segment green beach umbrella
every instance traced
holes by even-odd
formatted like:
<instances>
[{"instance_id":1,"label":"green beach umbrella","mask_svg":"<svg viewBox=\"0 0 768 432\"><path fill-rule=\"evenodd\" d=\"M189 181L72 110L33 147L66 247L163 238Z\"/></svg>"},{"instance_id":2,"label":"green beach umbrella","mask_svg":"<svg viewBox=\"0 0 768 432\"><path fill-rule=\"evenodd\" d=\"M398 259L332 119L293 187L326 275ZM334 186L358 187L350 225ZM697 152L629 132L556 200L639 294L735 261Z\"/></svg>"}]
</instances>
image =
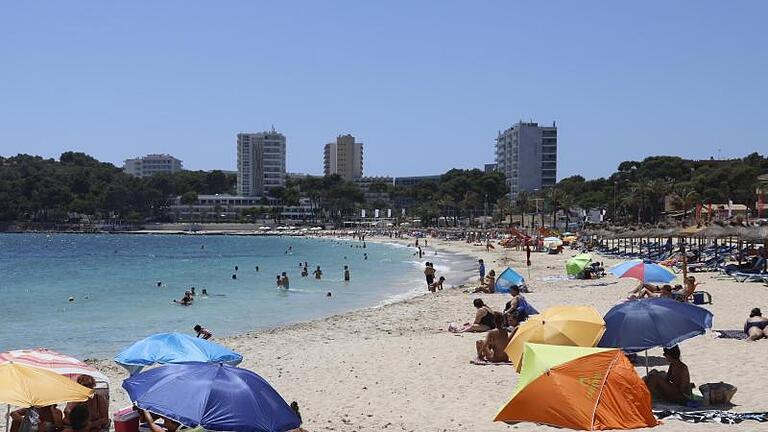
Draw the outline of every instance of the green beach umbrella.
<instances>
[{"instance_id":1,"label":"green beach umbrella","mask_svg":"<svg viewBox=\"0 0 768 432\"><path fill-rule=\"evenodd\" d=\"M566 261L566 270L568 275L575 276L581 272L592 260L591 254L584 253L575 256L570 259Z\"/></svg>"}]
</instances>

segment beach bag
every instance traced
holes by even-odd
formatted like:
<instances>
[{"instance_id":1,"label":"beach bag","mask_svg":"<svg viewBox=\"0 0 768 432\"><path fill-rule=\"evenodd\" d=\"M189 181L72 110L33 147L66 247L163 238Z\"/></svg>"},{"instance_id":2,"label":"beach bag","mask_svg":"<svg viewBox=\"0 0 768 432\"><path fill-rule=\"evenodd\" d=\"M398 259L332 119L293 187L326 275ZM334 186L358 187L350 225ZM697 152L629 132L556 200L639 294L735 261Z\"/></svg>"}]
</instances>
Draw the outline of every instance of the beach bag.
<instances>
[{"instance_id":1,"label":"beach bag","mask_svg":"<svg viewBox=\"0 0 768 432\"><path fill-rule=\"evenodd\" d=\"M737 391L737 387L723 382L717 383L709 383L699 386L699 390L701 391L705 405L719 405L728 404Z\"/></svg>"},{"instance_id":2,"label":"beach bag","mask_svg":"<svg viewBox=\"0 0 768 432\"><path fill-rule=\"evenodd\" d=\"M33 408L28 408L19 429L19 432L39 432L40 427L40 418L38 412Z\"/></svg>"}]
</instances>

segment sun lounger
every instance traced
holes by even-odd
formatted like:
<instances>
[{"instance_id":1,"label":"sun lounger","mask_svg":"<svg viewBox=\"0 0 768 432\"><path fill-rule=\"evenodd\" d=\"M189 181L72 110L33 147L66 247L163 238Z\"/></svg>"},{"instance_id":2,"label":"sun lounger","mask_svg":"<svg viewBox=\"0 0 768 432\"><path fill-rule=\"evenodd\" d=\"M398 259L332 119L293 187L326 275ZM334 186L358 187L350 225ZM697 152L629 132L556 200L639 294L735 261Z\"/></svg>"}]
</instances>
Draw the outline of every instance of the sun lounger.
<instances>
[{"instance_id":1,"label":"sun lounger","mask_svg":"<svg viewBox=\"0 0 768 432\"><path fill-rule=\"evenodd\" d=\"M730 274L735 280L742 283L745 282L764 282L767 276L768 278L768 273L751 273L739 272L735 272Z\"/></svg>"}]
</instances>

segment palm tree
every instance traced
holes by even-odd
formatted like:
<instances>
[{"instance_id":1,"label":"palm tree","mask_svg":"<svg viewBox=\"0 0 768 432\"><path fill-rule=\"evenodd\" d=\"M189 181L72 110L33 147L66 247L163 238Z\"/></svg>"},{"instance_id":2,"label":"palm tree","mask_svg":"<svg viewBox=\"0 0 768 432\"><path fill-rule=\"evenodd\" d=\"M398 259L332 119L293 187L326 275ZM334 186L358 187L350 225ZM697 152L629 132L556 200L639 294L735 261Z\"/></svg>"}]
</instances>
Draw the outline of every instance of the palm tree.
<instances>
[{"instance_id":1,"label":"palm tree","mask_svg":"<svg viewBox=\"0 0 768 432\"><path fill-rule=\"evenodd\" d=\"M521 228L524 227L525 217L524 219L525 214L529 211L530 207L530 195L527 191L522 191L516 196L515 203L518 208L520 212L521 218Z\"/></svg>"},{"instance_id":2,"label":"palm tree","mask_svg":"<svg viewBox=\"0 0 768 432\"><path fill-rule=\"evenodd\" d=\"M673 199L673 205L679 210L683 210L683 222L687 221L688 215L688 211L699 202L700 197L697 191L687 186L681 186L677 190Z\"/></svg>"}]
</instances>

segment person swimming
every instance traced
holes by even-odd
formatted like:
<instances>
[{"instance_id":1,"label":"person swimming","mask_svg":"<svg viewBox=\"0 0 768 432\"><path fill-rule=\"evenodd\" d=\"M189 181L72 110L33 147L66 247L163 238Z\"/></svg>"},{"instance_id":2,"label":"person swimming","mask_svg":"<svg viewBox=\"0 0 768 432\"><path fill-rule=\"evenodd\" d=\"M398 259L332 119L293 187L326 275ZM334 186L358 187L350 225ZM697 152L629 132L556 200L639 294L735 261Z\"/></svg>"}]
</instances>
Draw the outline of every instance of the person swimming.
<instances>
[{"instance_id":1,"label":"person swimming","mask_svg":"<svg viewBox=\"0 0 768 432\"><path fill-rule=\"evenodd\" d=\"M162 285L162 281L157 281L156 284L157 287L161 287Z\"/></svg>"},{"instance_id":2,"label":"person swimming","mask_svg":"<svg viewBox=\"0 0 768 432\"><path fill-rule=\"evenodd\" d=\"M239 267L236 265L235 264L234 269L236 272L239 270Z\"/></svg>"},{"instance_id":3,"label":"person swimming","mask_svg":"<svg viewBox=\"0 0 768 432\"><path fill-rule=\"evenodd\" d=\"M237 279L237 275L236 274L232 274L231 279Z\"/></svg>"},{"instance_id":4,"label":"person swimming","mask_svg":"<svg viewBox=\"0 0 768 432\"><path fill-rule=\"evenodd\" d=\"M190 295L194 297L195 295L196 297L195 287L191 287Z\"/></svg>"},{"instance_id":5,"label":"person swimming","mask_svg":"<svg viewBox=\"0 0 768 432\"><path fill-rule=\"evenodd\" d=\"M258 272L259 272L259 266L257 266L259 265L255 266L255 271Z\"/></svg>"},{"instance_id":6,"label":"person swimming","mask_svg":"<svg viewBox=\"0 0 768 432\"><path fill-rule=\"evenodd\" d=\"M208 290L204 288L203 290L202 288L201 296L205 296L207 297L209 295L207 291Z\"/></svg>"}]
</instances>

